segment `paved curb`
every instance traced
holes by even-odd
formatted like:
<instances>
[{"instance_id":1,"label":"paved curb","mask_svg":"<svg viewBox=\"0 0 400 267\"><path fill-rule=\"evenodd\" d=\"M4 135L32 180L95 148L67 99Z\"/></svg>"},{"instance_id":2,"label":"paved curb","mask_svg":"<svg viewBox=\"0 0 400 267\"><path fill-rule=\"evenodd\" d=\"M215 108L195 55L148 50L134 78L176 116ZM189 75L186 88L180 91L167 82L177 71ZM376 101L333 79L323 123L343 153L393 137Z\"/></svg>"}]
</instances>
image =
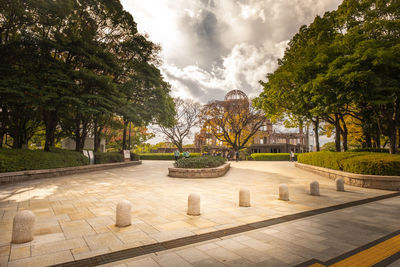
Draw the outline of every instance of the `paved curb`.
<instances>
[{"instance_id":1,"label":"paved curb","mask_svg":"<svg viewBox=\"0 0 400 267\"><path fill-rule=\"evenodd\" d=\"M12 172L0 173L0 185L11 184L29 180L34 180L38 179L56 177L75 174L79 173L83 173L121 167L127 167L141 164L141 161L130 161L126 162L122 162L102 164L89 165L74 167L61 168L38 170L32 170L26 171Z\"/></svg>"},{"instance_id":2,"label":"paved curb","mask_svg":"<svg viewBox=\"0 0 400 267\"><path fill-rule=\"evenodd\" d=\"M378 189L388 190L395 191L400 191L400 176L390 176L370 175L358 174L341 171L320 167L296 162L295 165L297 167L329 178L334 180L337 178L342 178L346 184L360 187Z\"/></svg>"}]
</instances>

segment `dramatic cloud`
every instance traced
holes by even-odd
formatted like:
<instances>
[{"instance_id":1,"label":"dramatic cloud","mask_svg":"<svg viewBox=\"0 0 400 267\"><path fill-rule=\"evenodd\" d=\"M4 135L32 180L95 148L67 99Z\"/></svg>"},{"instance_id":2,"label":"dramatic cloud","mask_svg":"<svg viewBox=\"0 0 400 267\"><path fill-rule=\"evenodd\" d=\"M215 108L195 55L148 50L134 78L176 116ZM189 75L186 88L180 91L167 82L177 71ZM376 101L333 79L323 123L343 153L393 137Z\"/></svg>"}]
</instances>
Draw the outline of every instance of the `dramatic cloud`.
<instances>
[{"instance_id":1,"label":"dramatic cloud","mask_svg":"<svg viewBox=\"0 0 400 267\"><path fill-rule=\"evenodd\" d=\"M162 53L163 63L161 69L166 79L172 86L173 95L189 98L204 103L214 99L222 99L226 92L233 89L241 89L252 97L256 96L262 91L258 81L265 78L266 73L274 71L277 66L277 59L282 56L289 40L298 30L300 26L312 22L315 16L336 8L340 4L340 0L220 0L216 1L210 0L122 0L123 5L134 17L140 32L146 32L154 42L160 43L163 49Z\"/></svg>"}]
</instances>

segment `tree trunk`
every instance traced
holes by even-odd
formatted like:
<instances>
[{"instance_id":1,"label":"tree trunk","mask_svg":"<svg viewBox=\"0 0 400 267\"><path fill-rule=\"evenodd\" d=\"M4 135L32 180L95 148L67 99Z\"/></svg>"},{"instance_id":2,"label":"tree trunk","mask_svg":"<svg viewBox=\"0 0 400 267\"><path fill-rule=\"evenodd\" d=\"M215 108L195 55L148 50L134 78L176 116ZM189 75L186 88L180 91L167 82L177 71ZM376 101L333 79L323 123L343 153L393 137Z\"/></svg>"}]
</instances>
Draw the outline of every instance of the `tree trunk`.
<instances>
[{"instance_id":1,"label":"tree trunk","mask_svg":"<svg viewBox=\"0 0 400 267\"><path fill-rule=\"evenodd\" d=\"M48 152L49 152L51 147L54 147L55 139L55 134L57 123L57 115L56 111L44 111L43 114L43 120L45 124L45 145L44 150Z\"/></svg>"},{"instance_id":2,"label":"tree trunk","mask_svg":"<svg viewBox=\"0 0 400 267\"><path fill-rule=\"evenodd\" d=\"M127 120L124 119L123 122L124 122L123 133L122 149L122 150L126 150L126 143L127 127Z\"/></svg>"},{"instance_id":3,"label":"tree trunk","mask_svg":"<svg viewBox=\"0 0 400 267\"><path fill-rule=\"evenodd\" d=\"M317 119L314 122L313 120L314 127L315 141L316 151L320 151L319 133L319 118L315 118Z\"/></svg>"},{"instance_id":4,"label":"tree trunk","mask_svg":"<svg viewBox=\"0 0 400 267\"><path fill-rule=\"evenodd\" d=\"M95 119L93 127L94 139L94 152L99 152L100 148L101 138L101 132L103 128L98 124L98 119Z\"/></svg>"},{"instance_id":5,"label":"tree trunk","mask_svg":"<svg viewBox=\"0 0 400 267\"><path fill-rule=\"evenodd\" d=\"M396 143L397 139L397 132L394 128L393 132L392 130L390 135L389 133L389 144L390 142L389 150L390 154L396 154L397 152L397 147Z\"/></svg>"},{"instance_id":6,"label":"tree trunk","mask_svg":"<svg viewBox=\"0 0 400 267\"><path fill-rule=\"evenodd\" d=\"M342 129L341 127L341 134L343 138L343 147L344 151L347 151L348 149L348 131L345 121L343 117L341 117L340 120L342 121L343 127Z\"/></svg>"},{"instance_id":7,"label":"tree trunk","mask_svg":"<svg viewBox=\"0 0 400 267\"><path fill-rule=\"evenodd\" d=\"M398 147L400 150L400 127L398 130Z\"/></svg>"},{"instance_id":8,"label":"tree trunk","mask_svg":"<svg viewBox=\"0 0 400 267\"><path fill-rule=\"evenodd\" d=\"M340 122L337 114L335 114L335 131L336 129L335 138L335 142L336 152L341 152L341 131Z\"/></svg>"},{"instance_id":9,"label":"tree trunk","mask_svg":"<svg viewBox=\"0 0 400 267\"><path fill-rule=\"evenodd\" d=\"M131 127L131 122L129 122L129 135L128 140L129 144L128 145L128 149L131 150L131 129L132 125Z\"/></svg>"}]
</instances>

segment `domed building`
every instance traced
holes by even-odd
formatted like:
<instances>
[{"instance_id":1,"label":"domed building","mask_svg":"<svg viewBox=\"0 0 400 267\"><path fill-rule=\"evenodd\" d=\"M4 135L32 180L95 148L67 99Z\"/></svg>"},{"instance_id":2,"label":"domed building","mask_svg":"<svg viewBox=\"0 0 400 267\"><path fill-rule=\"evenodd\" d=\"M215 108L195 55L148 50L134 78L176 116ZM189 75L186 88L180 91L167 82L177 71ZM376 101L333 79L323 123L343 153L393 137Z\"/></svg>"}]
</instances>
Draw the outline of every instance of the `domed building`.
<instances>
[{"instance_id":1,"label":"domed building","mask_svg":"<svg viewBox=\"0 0 400 267\"><path fill-rule=\"evenodd\" d=\"M308 141L308 137L300 127L299 132L291 133L286 133L276 132L273 127L273 125L270 120L265 119L262 125L246 145L250 153L288 153L291 151L298 153L307 152L309 146ZM215 129L211 129L209 124L205 124L201 129L200 132L195 135L194 145L199 150L207 146L208 153L222 153L223 155L232 154L232 149L227 146L221 141L216 138L213 133L215 133ZM210 103L217 105L223 109L227 110L227 107L234 107L228 110L234 110L235 105L240 105L240 103L247 103L247 106L250 106L250 101L245 93L240 90L232 90L225 95L224 100L216 100Z\"/></svg>"}]
</instances>

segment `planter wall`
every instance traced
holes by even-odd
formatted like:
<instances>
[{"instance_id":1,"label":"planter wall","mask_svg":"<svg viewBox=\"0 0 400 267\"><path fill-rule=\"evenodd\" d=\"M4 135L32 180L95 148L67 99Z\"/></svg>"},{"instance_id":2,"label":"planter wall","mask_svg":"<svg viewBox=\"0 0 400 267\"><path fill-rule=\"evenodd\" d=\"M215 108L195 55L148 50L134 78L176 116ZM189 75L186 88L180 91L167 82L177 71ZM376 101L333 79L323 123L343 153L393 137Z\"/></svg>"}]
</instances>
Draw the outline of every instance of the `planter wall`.
<instances>
[{"instance_id":1,"label":"planter wall","mask_svg":"<svg viewBox=\"0 0 400 267\"><path fill-rule=\"evenodd\" d=\"M357 174L335 170L330 169L311 165L299 163L295 163L296 167L307 170L334 180L337 178L342 178L346 184L361 187L377 189L389 190L396 191L400 191L400 176L389 176L371 175Z\"/></svg>"},{"instance_id":2,"label":"planter wall","mask_svg":"<svg viewBox=\"0 0 400 267\"><path fill-rule=\"evenodd\" d=\"M174 168L176 167L169 168L169 175L170 177L183 178L214 178L224 176L229 169L230 167L230 163L227 163L223 165L215 168L190 169L184 168Z\"/></svg>"},{"instance_id":3,"label":"planter wall","mask_svg":"<svg viewBox=\"0 0 400 267\"><path fill-rule=\"evenodd\" d=\"M39 170L33 170L13 172L0 173L0 184L10 184L19 182L23 181L54 177L89 172L121 167L126 167L141 164L141 161L131 161L127 162L122 162L101 164L89 165L73 167L60 168Z\"/></svg>"}]
</instances>

